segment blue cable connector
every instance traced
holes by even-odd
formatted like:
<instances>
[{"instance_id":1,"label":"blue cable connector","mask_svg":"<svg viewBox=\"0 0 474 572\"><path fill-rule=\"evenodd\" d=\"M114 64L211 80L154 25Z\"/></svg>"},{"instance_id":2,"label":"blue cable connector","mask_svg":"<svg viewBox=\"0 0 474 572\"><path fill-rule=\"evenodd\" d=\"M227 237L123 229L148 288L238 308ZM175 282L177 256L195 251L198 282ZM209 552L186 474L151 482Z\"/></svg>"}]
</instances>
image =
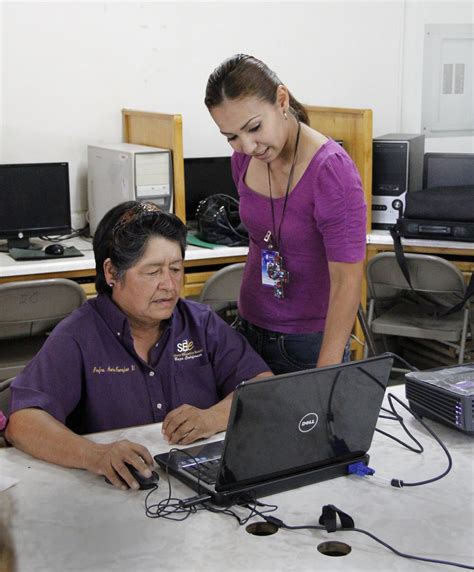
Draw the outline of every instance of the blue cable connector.
<instances>
[{"instance_id":1,"label":"blue cable connector","mask_svg":"<svg viewBox=\"0 0 474 572\"><path fill-rule=\"evenodd\" d=\"M352 464L348 466L348 474L354 474L361 477L373 475L376 471L362 462L358 462Z\"/></svg>"}]
</instances>

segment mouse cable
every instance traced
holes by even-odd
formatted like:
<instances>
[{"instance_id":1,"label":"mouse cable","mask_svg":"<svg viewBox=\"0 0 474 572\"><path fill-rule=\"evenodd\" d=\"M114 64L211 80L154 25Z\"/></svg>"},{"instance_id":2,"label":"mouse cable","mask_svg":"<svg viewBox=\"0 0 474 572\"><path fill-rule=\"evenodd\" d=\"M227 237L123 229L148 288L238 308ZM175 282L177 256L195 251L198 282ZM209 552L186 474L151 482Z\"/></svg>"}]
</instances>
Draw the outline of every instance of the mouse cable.
<instances>
[{"instance_id":1,"label":"mouse cable","mask_svg":"<svg viewBox=\"0 0 474 572\"><path fill-rule=\"evenodd\" d=\"M356 528L352 517L342 511L333 505L324 505L322 511L319 521L320 525L308 525L292 526L288 525L281 520L273 516L254 510L257 514L267 522L272 524L280 528L291 530L301 530L305 529L312 530L322 530L329 533L336 532L357 532L365 535L372 539L397 555L404 558L426 562L462 568L470 570L474 570L474 566L460 563L418 556L402 552L379 538L372 533L363 529ZM336 527L336 520L337 515L341 524L340 529Z\"/></svg>"},{"instance_id":2,"label":"mouse cable","mask_svg":"<svg viewBox=\"0 0 474 572\"><path fill-rule=\"evenodd\" d=\"M169 472L170 460L170 456L175 453L179 453L187 455L195 464L200 470L200 463L194 456L187 451L177 448L171 448L168 453L168 461L166 465L166 474L168 486L168 497L155 504L148 504L149 497L153 490L145 497L145 504L146 516L153 518L163 518L171 520L180 521L184 520L193 514L201 510L210 510L215 513L217 510L212 510L207 503L211 497L204 489L201 489L202 475L203 471L201 469L197 475L198 494L192 497L182 499L172 497L172 487ZM227 509L221 509L221 513Z\"/></svg>"},{"instance_id":3,"label":"mouse cable","mask_svg":"<svg viewBox=\"0 0 474 572\"><path fill-rule=\"evenodd\" d=\"M158 487L150 491L145 498L145 513L148 518L163 518L168 520L181 521L187 519L190 515L195 513L203 508L193 504L187 506L183 505L182 499L172 497L172 489L169 471L169 463L167 463L166 472L168 487L168 496L157 503L150 504L149 499L152 493L156 491ZM175 452L183 452L177 448L171 448L168 454L168 457ZM186 453L191 457L193 456Z\"/></svg>"}]
</instances>

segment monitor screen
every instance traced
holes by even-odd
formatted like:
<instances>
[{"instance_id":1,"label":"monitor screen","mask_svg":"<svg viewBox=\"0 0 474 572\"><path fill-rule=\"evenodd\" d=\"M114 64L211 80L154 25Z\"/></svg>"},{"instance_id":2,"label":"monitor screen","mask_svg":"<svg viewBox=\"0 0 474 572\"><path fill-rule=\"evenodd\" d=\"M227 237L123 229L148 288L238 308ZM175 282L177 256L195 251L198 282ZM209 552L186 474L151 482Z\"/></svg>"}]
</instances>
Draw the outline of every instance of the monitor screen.
<instances>
[{"instance_id":1,"label":"monitor screen","mask_svg":"<svg viewBox=\"0 0 474 572\"><path fill-rule=\"evenodd\" d=\"M425 153L424 158L423 188L474 185L474 153Z\"/></svg>"},{"instance_id":2,"label":"monitor screen","mask_svg":"<svg viewBox=\"0 0 474 572\"><path fill-rule=\"evenodd\" d=\"M70 232L71 222L68 162L55 163L17 164L0 165L0 238L8 239L9 248L16 246L22 248L28 248L28 237L65 234Z\"/></svg>"},{"instance_id":3,"label":"monitor screen","mask_svg":"<svg viewBox=\"0 0 474 572\"><path fill-rule=\"evenodd\" d=\"M201 200L211 195L221 193L226 194L238 199L238 194L232 177L230 157L207 157L203 158L184 158L186 214L186 221L194 221L196 209Z\"/></svg>"}]
</instances>

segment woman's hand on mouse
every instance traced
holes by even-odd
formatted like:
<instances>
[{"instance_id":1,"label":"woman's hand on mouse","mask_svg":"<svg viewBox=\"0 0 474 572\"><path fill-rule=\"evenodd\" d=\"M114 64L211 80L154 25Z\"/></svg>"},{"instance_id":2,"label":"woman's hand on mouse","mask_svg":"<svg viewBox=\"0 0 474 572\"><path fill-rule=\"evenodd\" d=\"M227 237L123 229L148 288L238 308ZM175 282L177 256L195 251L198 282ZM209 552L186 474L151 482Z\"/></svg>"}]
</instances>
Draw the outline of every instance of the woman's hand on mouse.
<instances>
[{"instance_id":1,"label":"woman's hand on mouse","mask_svg":"<svg viewBox=\"0 0 474 572\"><path fill-rule=\"evenodd\" d=\"M84 465L89 471L99 475L105 476L113 485L122 490L129 490L127 488L138 489L139 486L124 463L127 463L133 466L146 477L151 477L151 472L150 467L153 466L153 459L148 450L143 445L126 440L122 440L108 444L93 444L87 455L87 461Z\"/></svg>"}]
</instances>

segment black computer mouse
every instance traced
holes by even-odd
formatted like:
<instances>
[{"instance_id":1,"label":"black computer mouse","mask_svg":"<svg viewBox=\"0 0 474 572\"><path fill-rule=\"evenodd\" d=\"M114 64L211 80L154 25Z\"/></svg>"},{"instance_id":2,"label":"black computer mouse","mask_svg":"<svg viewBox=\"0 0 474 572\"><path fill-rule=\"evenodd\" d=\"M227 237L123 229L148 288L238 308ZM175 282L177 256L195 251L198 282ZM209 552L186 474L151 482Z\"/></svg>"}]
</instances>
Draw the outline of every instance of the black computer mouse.
<instances>
[{"instance_id":1,"label":"black computer mouse","mask_svg":"<svg viewBox=\"0 0 474 572\"><path fill-rule=\"evenodd\" d=\"M64 254L64 250L65 250L63 245L57 243L53 243L45 248L44 251L47 254L59 256Z\"/></svg>"},{"instance_id":2,"label":"black computer mouse","mask_svg":"<svg viewBox=\"0 0 474 572\"><path fill-rule=\"evenodd\" d=\"M151 489L158 485L159 479L159 475L153 470L151 477L145 477L133 466L125 463L126 467L130 472L132 476L137 482L139 485L139 490L146 490ZM104 477L105 481L109 484L112 484L108 478Z\"/></svg>"}]
</instances>

